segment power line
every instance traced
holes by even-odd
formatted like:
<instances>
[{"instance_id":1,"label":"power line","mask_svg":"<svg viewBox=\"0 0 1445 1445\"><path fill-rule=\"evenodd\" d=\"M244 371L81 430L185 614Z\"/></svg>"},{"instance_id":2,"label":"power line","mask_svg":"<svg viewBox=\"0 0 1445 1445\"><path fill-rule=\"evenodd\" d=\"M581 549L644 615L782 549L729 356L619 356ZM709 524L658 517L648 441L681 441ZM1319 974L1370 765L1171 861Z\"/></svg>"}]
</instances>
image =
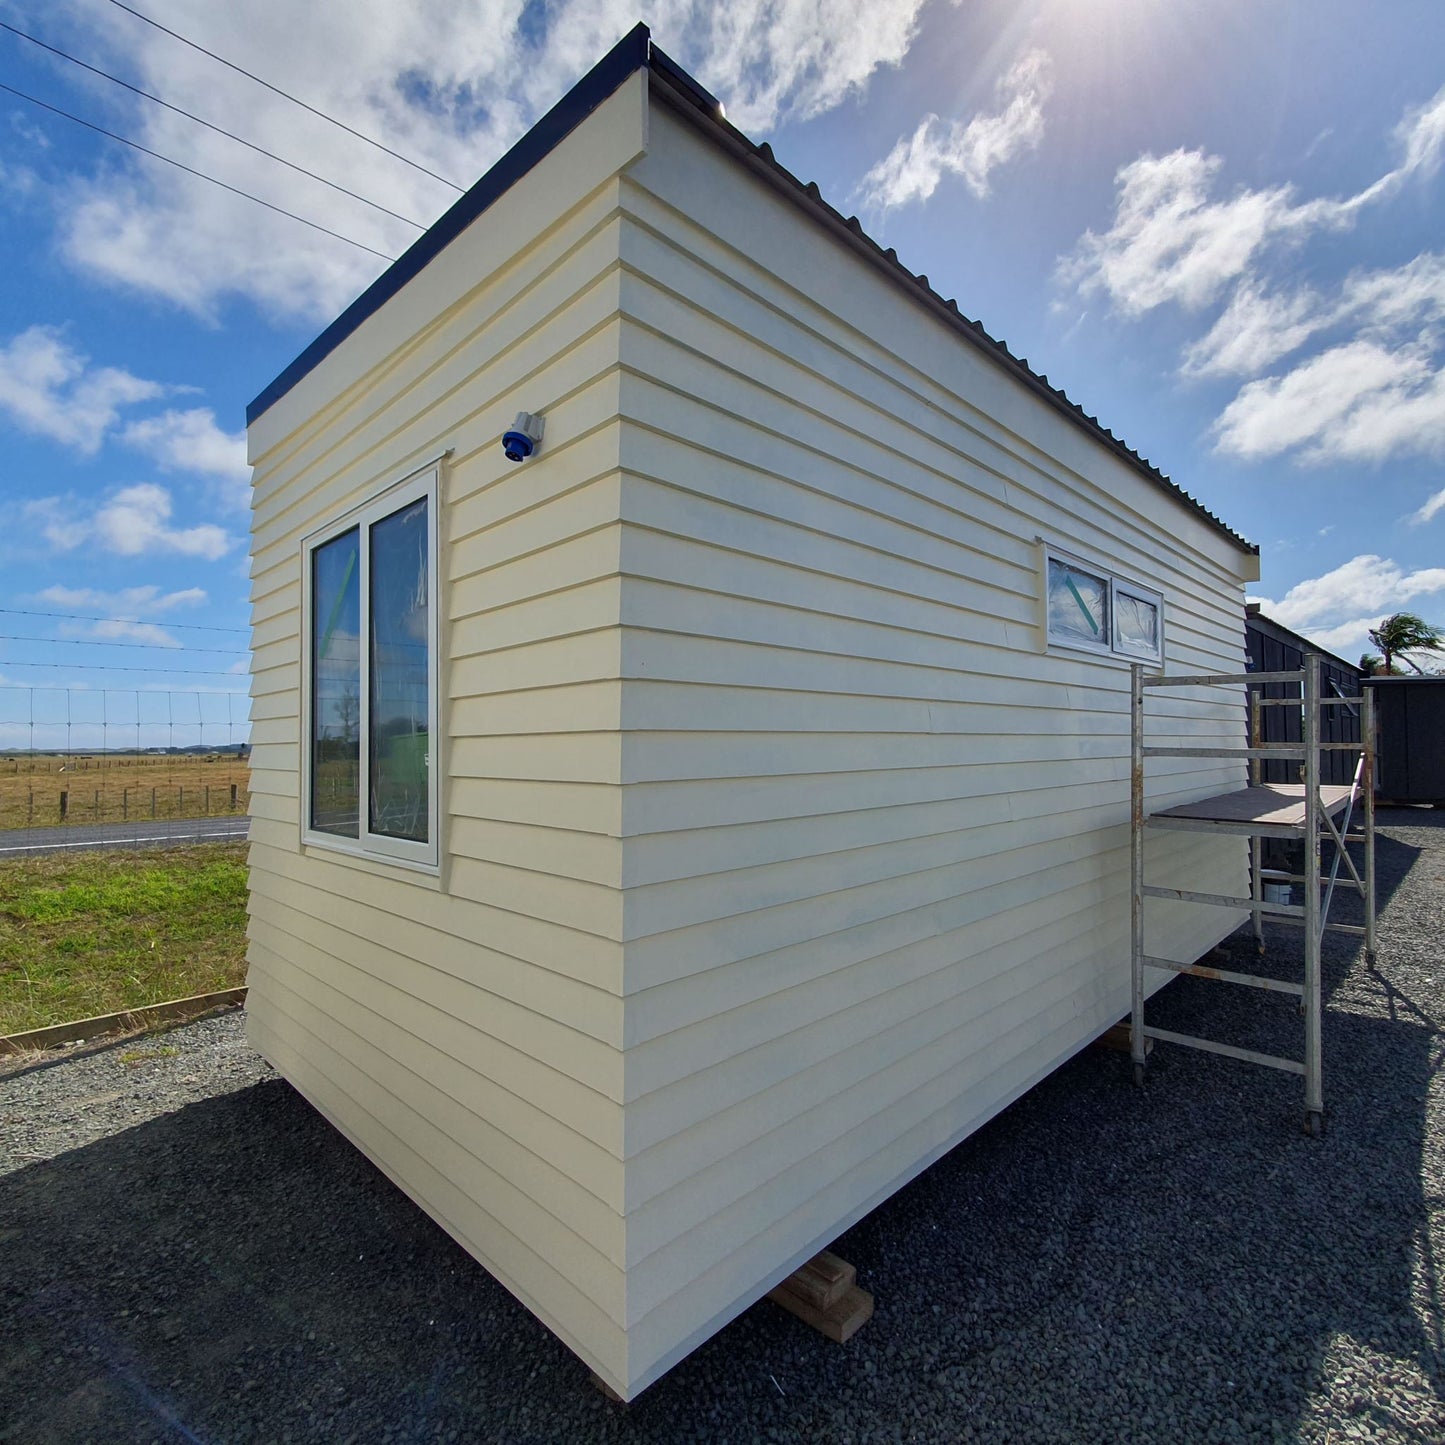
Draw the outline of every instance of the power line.
<instances>
[{"instance_id":1,"label":"power line","mask_svg":"<svg viewBox=\"0 0 1445 1445\"><path fill-rule=\"evenodd\" d=\"M425 226L348 188L196 115L5 22L0 21L0 28L170 111L248 148L253 151L419 230L426 230Z\"/></svg>"},{"instance_id":2,"label":"power line","mask_svg":"<svg viewBox=\"0 0 1445 1445\"><path fill-rule=\"evenodd\" d=\"M95 622L143 624L143 619L107 617L71 614L62 614L0 607L0 614L6 615L43 618L72 621L90 621ZM155 624L177 629L211 631L247 636L249 628L234 628L166 621Z\"/></svg>"},{"instance_id":3,"label":"power line","mask_svg":"<svg viewBox=\"0 0 1445 1445\"><path fill-rule=\"evenodd\" d=\"M27 668L43 667L64 670L83 669L87 671L96 670L205 676L242 676L232 670L186 669L96 664L88 663L59 663L16 661L10 661L3 664L8 667Z\"/></svg>"},{"instance_id":4,"label":"power line","mask_svg":"<svg viewBox=\"0 0 1445 1445\"><path fill-rule=\"evenodd\" d=\"M387 261L392 261L396 258L271 203L207 174L41 100L11 86L0 83L0 89L30 103L159 160L273 211Z\"/></svg>"},{"instance_id":5,"label":"power line","mask_svg":"<svg viewBox=\"0 0 1445 1445\"><path fill-rule=\"evenodd\" d=\"M306 110L368 144L461 193L465 193L466 188L363 133L238 65L211 51L118 0L109 1L129 14Z\"/></svg>"},{"instance_id":6,"label":"power line","mask_svg":"<svg viewBox=\"0 0 1445 1445\"><path fill-rule=\"evenodd\" d=\"M249 649L240 648L172 647L167 644L132 642L104 639L80 639L35 637L0 633L0 641L18 641L42 643L48 645L82 645L86 646L140 648L173 652L204 653L233 656L244 655ZM12 662L12 665L28 665Z\"/></svg>"},{"instance_id":7,"label":"power line","mask_svg":"<svg viewBox=\"0 0 1445 1445\"><path fill-rule=\"evenodd\" d=\"M130 696L237 697L250 699L247 689L207 689L111 687L96 688L28 683L0 683L0 692L62 692L83 697L106 697L110 695ZM7 720L0 719L0 727L25 726L24 722L15 719ZM249 718L236 719L238 725L249 725ZM93 722L82 720L80 726L94 726ZM116 723L111 726L125 726L134 724ZM55 726L56 722L46 722L44 726ZM189 727L195 724L181 724Z\"/></svg>"}]
</instances>

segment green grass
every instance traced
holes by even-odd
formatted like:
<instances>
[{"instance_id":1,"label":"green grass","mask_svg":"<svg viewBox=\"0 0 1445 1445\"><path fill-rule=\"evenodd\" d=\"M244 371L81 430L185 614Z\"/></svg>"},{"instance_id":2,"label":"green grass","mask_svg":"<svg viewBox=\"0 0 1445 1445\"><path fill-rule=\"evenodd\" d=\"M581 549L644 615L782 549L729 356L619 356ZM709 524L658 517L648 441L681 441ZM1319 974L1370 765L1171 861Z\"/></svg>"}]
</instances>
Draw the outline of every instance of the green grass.
<instances>
[{"instance_id":1,"label":"green grass","mask_svg":"<svg viewBox=\"0 0 1445 1445\"><path fill-rule=\"evenodd\" d=\"M83 854L32 858L0 865L0 1034L9 1034L239 985L244 981L246 879L245 844L211 844L186 849L147 851L109 850Z\"/></svg>"}]
</instances>

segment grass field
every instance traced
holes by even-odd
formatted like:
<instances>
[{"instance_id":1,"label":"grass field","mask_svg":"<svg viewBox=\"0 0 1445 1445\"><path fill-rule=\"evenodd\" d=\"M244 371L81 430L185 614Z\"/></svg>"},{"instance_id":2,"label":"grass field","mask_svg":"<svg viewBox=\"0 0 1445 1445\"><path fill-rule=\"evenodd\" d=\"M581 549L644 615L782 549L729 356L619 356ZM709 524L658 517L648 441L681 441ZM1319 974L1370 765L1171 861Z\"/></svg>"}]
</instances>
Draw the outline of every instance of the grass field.
<instances>
[{"instance_id":1,"label":"grass field","mask_svg":"<svg viewBox=\"0 0 1445 1445\"><path fill-rule=\"evenodd\" d=\"M243 984L246 884L245 845L209 845L184 849L148 851L107 850L76 856L42 856L0 866L0 1034L8 1034Z\"/></svg>"},{"instance_id":2,"label":"grass field","mask_svg":"<svg viewBox=\"0 0 1445 1445\"><path fill-rule=\"evenodd\" d=\"M246 814L249 804L249 765L232 752L207 755L155 755L140 753L100 753L92 755L0 755L0 831L75 823L86 824L156 818L173 819Z\"/></svg>"}]
</instances>

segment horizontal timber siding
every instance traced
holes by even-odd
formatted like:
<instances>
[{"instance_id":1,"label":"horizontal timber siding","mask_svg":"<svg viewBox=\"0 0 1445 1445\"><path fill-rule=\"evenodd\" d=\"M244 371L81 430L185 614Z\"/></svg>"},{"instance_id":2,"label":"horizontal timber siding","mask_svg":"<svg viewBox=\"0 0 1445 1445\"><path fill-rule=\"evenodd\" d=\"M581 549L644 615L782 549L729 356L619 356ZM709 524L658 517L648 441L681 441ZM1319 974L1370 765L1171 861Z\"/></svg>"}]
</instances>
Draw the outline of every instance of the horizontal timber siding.
<instances>
[{"instance_id":1,"label":"horizontal timber siding","mask_svg":"<svg viewBox=\"0 0 1445 1445\"><path fill-rule=\"evenodd\" d=\"M618 93L253 425L254 805L248 1008L251 1038L293 1084L601 1374L626 1385L620 711L619 169L642 145L642 76ZM440 531L441 699L441 867L437 877L301 843L301 539L444 452ZM547 414L546 448L524 468L506 463L497 441L519 409Z\"/></svg>"},{"instance_id":2,"label":"horizontal timber siding","mask_svg":"<svg viewBox=\"0 0 1445 1445\"><path fill-rule=\"evenodd\" d=\"M1249 562L1221 536L996 369L668 111L653 107L649 153L623 180L620 245L622 884L625 1196L630 1374L641 1384L1124 1013L1128 1002L1128 665L1044 645L1042 541L1052 542L1165 594L1168 670L1242 671L1242 581ZM1233 892L1244 888L1241 845L1175 833L1151 840L1150 879ZM1241 743L1242 698L1197 693L1150 696L1151 742ZM1192 960L1237 924L1232 913L1150 904L1150 949ZM1239 764L1186 758L1150 765L1151 805L1194 799L1240 783Z\"/></svg>"}]
</instances>

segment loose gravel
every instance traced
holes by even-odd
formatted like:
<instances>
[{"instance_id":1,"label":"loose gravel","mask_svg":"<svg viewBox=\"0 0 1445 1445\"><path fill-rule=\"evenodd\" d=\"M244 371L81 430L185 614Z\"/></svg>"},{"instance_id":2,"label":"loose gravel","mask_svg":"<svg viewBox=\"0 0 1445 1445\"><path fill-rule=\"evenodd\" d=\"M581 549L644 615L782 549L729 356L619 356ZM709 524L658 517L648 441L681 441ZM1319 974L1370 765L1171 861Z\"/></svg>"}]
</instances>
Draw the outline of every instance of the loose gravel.
<instances>
[{"instance_id":1,"label":"loose gravel","mask_svg":"<svg viewBox=\"0 0 1445 1445\"><path fill-rule=\"evenodd\" d=\"M1304 1138L1298 1079L1161 1044L1142 1093L1130 1086L1126 1057L1087 1050L850 1231L835 1245L877 1297L875 1319L844 1348L829 1343L766 1301L746 1312L627 1408L605 1402L575 1358L246 1048L240 1017L224 1016L0 1079L0 1439L7 1441L638 1441L1323 1442L1445 1440L1445 1129L1445 957L1445 812L1382 810L1379 861L1385 907L1378 967L1333 938L1326 949L1326 1138ZM1159 1025L1297 1054L1301 1025L1290 1000L1182 978L1151 1006ZM1264 966L1299 974L1299 940L1281 931ZM1254 967L1249 939L1230 941L1237 967Z\"/></svg>"}]
</instances>

